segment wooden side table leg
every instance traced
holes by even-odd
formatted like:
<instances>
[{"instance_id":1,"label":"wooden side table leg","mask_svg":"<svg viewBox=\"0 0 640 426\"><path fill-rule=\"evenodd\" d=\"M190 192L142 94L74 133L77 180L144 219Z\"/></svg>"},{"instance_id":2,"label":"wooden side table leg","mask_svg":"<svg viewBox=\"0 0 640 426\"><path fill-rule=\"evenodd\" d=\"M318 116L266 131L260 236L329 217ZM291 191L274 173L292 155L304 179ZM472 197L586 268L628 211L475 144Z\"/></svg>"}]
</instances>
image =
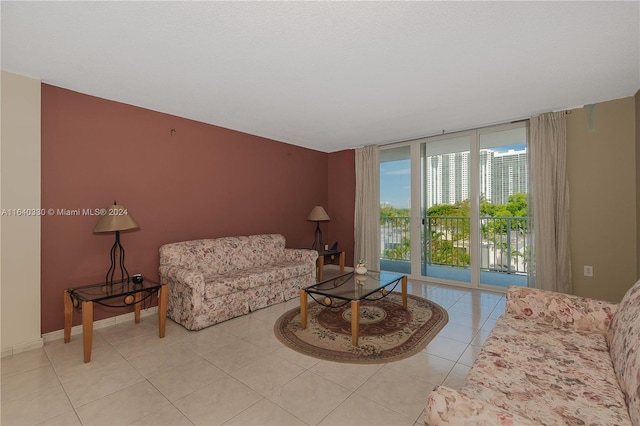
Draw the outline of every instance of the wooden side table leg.
<instances>
[{"instance_id":1,"label":"wooden side table leg","mask_svg":"<svg viewBox=\"0 0 640 426\"><path fill-rule=\"evenodd\" d=\"M72 318L73 306L70 292L65 289L63 293L64 313L64 343L68 343L70 340L72 324Z\"/></svg>"},{"instance_id":2,"label":"wooden side table leg","mask_svg":"<svg viewBox=\"0 0 640 426\"><path fill-rule=\"evenodd\" d=\"M165 336L166 320L166 314L168 295L168 285L164 285L159 289L158 306L158 315L159 333L159 337L162 338Z\"/></svg>"},{"instance_id":3,"label":"wooden side table leg","mask_svg":"<svg viewBox=\"0 0 640 426\"><path fill-rule=\"evenodd\" d=\"M345 262L345 253L344 251L340 253L339 259L340 275L342 275L344 274Z\"/></svg>"},{"instance_id":4,"label":"wooden side table leg","mask_svg":"<svg viewBox=\"0 0 640 426\"><path fill-rule=\"evenodd\" d=\"M93 320L93 302L89 301L87 302L82 302L82 319L83 333L84 355L84 362L87 363L91 361L92 342Z\"/></svg>"},{"instance_id":5,"label":"wooden side table leg","mask_svg":"<svg viewBox=\"0 0 640 426\"><path fill-rule=\"evenodd\" d=\"M351 316L352 338L352 346L358 346L359 322L359 314L360 300L353 300L351 303Z\"/></svg>"},{"instance_id":6,"label":"wooden side table leg","mask_svg":"<svg viewBox=\"0 0 640 426\"><path fill-rule=\"evenodd\" d=\"M322 281L323 276L324 260L324 256L320 254L317 260L317 280L318 282Z\"/></svg>"},{"instance_id":7,"label":"wooden side table leg","mask_svg":"<svg viewBox=\"0 0 640 426\"><path fill-rule=\"evenodd\" d=\"M141 304L140 302L142 298L142 294L139 292L134 294L134 314L135 322L136 324L140 323L141 309Z\"/></svg>"},{"instance_id":8,"label":"wooden side table leg","mask_svg":"<svg viewBox=\"0 0 640 426\"><path fill-rule=\"evenodd\" d=\"M402 294L402 298L403 308L407 310L407 278L405 274L401 280Z\"/></svg>"},{"instance_id":9,"label":"wooden side table leg","mask_svg":"<svg viewBox=\"0 0 640 426\"><path fill-rule=\"evenodd\" d=\"M307 312L308 304L307 295L306 291L303 289L301 290L300 291L300 311L301 327L303 330L306 329L307 325L307 320L308 310Z\"/></svg>"}]
</instances>

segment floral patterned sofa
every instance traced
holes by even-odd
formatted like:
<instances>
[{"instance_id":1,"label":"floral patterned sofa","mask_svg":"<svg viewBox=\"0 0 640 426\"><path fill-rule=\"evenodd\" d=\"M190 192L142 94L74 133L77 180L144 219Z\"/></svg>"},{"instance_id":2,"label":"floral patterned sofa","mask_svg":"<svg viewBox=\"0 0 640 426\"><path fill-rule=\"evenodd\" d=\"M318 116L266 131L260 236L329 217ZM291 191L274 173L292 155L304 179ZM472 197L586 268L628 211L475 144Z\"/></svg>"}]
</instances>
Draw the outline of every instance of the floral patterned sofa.
<instances>
[{"instance_id":1,"label":"floral patterned sofa","mask_svg":"<svg viewBox=\"0 0 640 426\"><path fill-rule=\"evenodd\" d=\"M285 248L285 237L277 234L268 234L188 241L166 244L159 248L160 261L159 272L161 281L169 285L167 316L190 330L198 330L235 317L247 314L252 311L299 296L299 290L315 282L317 251L313 250Z\"/></svg>"},{"instance_id":2,"label":"floral patterned sofa","mask_svg":"<svg viewBox=\"0 0 640 426\"><path fill-rule=\"evenodd\" d=\"M486 340L476 361L459 391L442 386L436 387L427 400L425 425L640 425L640 280L626 294L619 305L575 296L525 288L509 287L506 312L498 321Z\"/></svg>"}]
</instances>

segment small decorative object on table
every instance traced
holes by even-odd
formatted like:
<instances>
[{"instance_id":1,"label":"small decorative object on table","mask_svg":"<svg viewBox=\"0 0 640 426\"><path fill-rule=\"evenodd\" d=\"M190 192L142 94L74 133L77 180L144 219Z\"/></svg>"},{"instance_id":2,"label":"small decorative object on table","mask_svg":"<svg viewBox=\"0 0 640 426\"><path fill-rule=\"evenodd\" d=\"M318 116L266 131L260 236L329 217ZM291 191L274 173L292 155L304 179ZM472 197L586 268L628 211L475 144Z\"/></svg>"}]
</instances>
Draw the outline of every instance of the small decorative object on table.
<instances>
[{"instance_id":1,"label":"small decorative object on table","mask_svg":"<svg viewBox=\"0 0 640 426\"><path fill-rule=\"evenodd\" d=\"M357 263L355 269L356 274L358 274L362 275L367 273L366 262L365 263L364 259L360 259Z\"/></svg>"}]
</instances>

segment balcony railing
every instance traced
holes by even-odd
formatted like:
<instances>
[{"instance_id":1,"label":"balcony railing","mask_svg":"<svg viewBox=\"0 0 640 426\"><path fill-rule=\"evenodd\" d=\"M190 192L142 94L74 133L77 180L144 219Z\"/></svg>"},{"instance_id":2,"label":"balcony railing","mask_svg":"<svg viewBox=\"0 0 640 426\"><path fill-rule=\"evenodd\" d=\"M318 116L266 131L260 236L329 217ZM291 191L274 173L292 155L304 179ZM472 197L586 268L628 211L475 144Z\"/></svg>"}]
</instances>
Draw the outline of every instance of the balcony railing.
<instances>
[{"instance_id":1,"label":"balcony railing","mask_svg":"<svg viewBox=\"0 0 640 426\"><path fill-rule=\"evenodd\" d=\"M480 264L481 270L515 274L527 274L529 254L527 234L529 217L480 217L480 224ZM425 218L421 245L423 249L422 258L426 264L461 268L468 268L470 264L470 217L432 216ZM410 217L381 217L381 259L397 262L410 262Z\"/></svg>"}]
</instances>

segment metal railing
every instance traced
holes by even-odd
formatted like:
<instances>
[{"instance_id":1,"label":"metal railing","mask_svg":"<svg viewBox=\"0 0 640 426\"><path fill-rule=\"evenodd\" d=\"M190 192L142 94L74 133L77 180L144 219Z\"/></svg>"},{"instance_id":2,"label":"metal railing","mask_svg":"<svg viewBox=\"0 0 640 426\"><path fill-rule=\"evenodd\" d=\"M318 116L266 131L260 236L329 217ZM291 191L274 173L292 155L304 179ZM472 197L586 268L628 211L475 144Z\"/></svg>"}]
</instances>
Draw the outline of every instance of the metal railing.
<instances>
[{"instance_id":1,"label":"metal railing","mask_svg":"<svg viewBox=\"0 0 640 426\"><path fill-rule=\"evenodd\" d=\"M480 253L481 269L509 273L526 274L528 270L530 253L528 236L529 222L529 217L480 217L481 249Z\"/></svg>"},{"instance_id":2,"label":"metal railing","mask_svg":"<svg viewBox=\"0 0 640 426\"><path fill-rule=\"evenodd\" d=\"M527 234L529 222L529 217L480 217L481 248L480 253L480 262L481 270L515 274L527 274L529 250ZM422 258L426 264L463 268L468 268L470 264L470 218L455 216L431 216L424 219L422 242L423 251ZM399 262L410 262L410 217L381 217L381 259Z\"/></svg>"}]
</instances>

